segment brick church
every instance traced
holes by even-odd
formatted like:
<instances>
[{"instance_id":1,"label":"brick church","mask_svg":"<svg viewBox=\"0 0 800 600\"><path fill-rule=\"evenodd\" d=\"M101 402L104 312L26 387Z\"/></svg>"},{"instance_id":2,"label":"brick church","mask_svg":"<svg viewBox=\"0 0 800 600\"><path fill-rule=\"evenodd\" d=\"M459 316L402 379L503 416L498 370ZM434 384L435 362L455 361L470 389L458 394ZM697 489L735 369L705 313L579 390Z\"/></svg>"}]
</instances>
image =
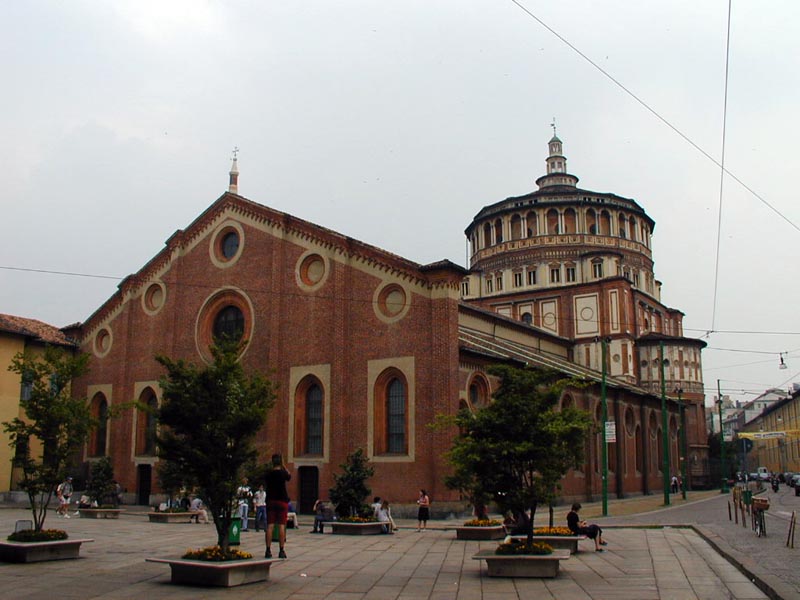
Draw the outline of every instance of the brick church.
<instances>
[{"instance_id":1,"label":"brick church","mask_svg":"<svg viewBox=\"0 0 800 600\"><path fill-rule=\"evenodd\" d=\"M420 487L440 502L459 498L442 483L453 432L429 429L436 416L488 403L496 383L485 371L495 362L551 367L594 383L586 388L567 391L560 402L585 408L600 422L601 356L606 355L608 417L616 429L616 442L608 444L609 492L620 496L662 489L662 435L668 435L670 471L679 472L679 395L684 404L691 480L696 485L708 483L700 341L682 336L682 313L660 303L660 283L654 279L650 240L655 223L634 200L577 188L578 177L568 174L560 140L554 135L537 191L483 207L465 231L472 250L469 270L445 260L423 265L239 196L238 171L234 158L229 189L135 273L74 332L81 350L91 355L89 375L76 382L75 393L86 395L96 416L103 417L114 405L135 401L157 408L162 395L157 380L164 373L153 357L159 353L197 363L210 360L209 346L216 333L239 330L246 341L241 359L246 368L267 373L279 386L278 399L257 442L261 458L280 451L293 474L290 491L304 513L327 491L347 453L363 447L376 471L370 483L374 492L400 505L413 502ZM148 412L129 408L96 430L84 453L87 463L106 455L112 457L115 474L132 503L151 504L156 488L155 420ZM587 463L563 479L563 498L596 498L601 491L600 435L595 432L587 442ZM661 407L662 366L668 398L668 431L662 432Z\"/></svg>"}]
</instances>

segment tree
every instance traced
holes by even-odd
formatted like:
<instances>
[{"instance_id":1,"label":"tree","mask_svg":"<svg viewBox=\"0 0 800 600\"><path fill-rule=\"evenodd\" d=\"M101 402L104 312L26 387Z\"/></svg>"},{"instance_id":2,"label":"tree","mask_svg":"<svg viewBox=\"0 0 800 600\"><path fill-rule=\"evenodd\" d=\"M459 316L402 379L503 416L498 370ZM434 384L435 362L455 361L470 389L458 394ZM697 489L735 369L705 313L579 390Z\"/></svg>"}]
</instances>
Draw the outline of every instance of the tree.
<instances>
[{"instance_id":1,"label":"tree","mask_svg":"<svg viewBox=\"0 0 800 600\"><path fill-rule=\"evenodd\" d=\"M161 355L155 359L168 371L160 381L164 399L157 415L161 430L157 438L160 459L178 464L189 480L196 482L200 494L214 519L219 546L227 553L229 546L228 532L236 509L236 492L247 464L256 459L254 440L257 433L265 424L267 413L274 403L275 395L273 383L260 374L247 375L238 360L243 345L228 339L216 341L211 350L213 361L211 365L198 367L182 360L174 361Z\"/></svg>"},{"instance_id":2,"label":"tree","mask_svg":"<svg viewBox=\"0 0 800 600\"><path fill-rule=\"evenodd\" d=\"M333 474L335 485L329 491L329 496L336 508L336 512L340 517L365 516L370 515L370 510L365 501L371 493L371 489L365 483L374 473L374 469L367 466L368 459L364 454L363 449L359 448L347 456L345 463L340 464L342 475Z\"/></svg>"},{"instance_id":3,"label":"tree","mask_svg":"<svg viewBox=\"0 0 800 600\"><path fill-rule=\"evenodd\" d=\"M463 409L455 419L460 431L448 455L455 472L445 482L450 488L460 490L472 498L490 497L504 510L510 510L519 515L530 509L530 518L526 528L528 543L532 542L533 522L539 503L552 503L560 486L560 481L570 468L576 468L582 463L586 436L590 426L590 419L587 413L572 407L556 410L561 393L567 386L584 387L581 382L565 378L555 371L530 368L523 369L507 366L494 366L489 371L500 378L500 384L493 401L473 414Z\"/></svg>"},{"instance_id":4,"label":"tree","mask_svg":"<svg viewBox=\"0 0 800 600\"><path fill-rule=\"evenodd\" d=\"M98 507L103 507L104 504L112 504L116 505L116 500L109 502L110 497L116 499L116 487L113 472L113 467L110 458L106 456L93 463L91 467L90 479L87 488L87 493L91 499L97 503Z\"/></svg>"},{"instance_id":5,"label":"tree","mask_svg":"<svg viewBox=\"0 0 800 600\"><path fill-rule=\"evenodd\" d=\"M16 449L13 465L22 469L22 478L19 485L28 495L36 533L41 531L46 518L47 508L59 483L63 480L72 459L85 443L94 425L86 399L71 397L71 382L88 371L88 355L76 355L57 347L47 346L42 354L18 353L12 360L9 370L18 374L29 393L22 395L20 406L23 416L3 423L3 430L9 434L11 447ZM38 448L36 457L32 455L32 448Z\"/></svg>"},{"instance_id":6,"label":"tree","mask_svg":"<svg viewBox=\"0 0 800 600\"><path fill-rule=\"evenodd\" d=\"M181 463L175 460L162 460L157 464L156 471L156 476L160 488L169 498L168 506L173 506L173 501L182 489L191 489L196 487L196 483L190 480L184 467Z\"/></svg>"}]
</instances>

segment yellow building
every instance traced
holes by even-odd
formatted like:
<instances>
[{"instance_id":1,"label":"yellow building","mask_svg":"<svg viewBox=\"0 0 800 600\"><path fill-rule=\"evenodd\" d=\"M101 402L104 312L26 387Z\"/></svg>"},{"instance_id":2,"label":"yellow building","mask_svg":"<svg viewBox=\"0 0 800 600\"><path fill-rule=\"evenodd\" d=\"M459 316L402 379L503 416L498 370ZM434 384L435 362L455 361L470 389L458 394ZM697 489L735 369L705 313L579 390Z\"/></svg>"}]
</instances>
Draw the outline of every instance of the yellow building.
<instances>
[{"instance_id":1,"label":"yellow building","mask_svg":"<svg viewBox=\"0 0 800 600\"><path fill-rule=\"evenodd\" d=\"M783 399L773 403L755 418L748 422L739 432L739 438L751 437L753 446L747 457L748 470L753 471L762 466L775 473L789 472L800 473L800 390L794 389Z\"/></svg>"},{"instance_id":2,"label":"yellow building","mask_svg":"<svg viewBox=\"0 0 800 600\"><path fill-rule=\"evenodd\" d=\"M61 329L37 320L9 315L0 314L0 423L9 421L18 416L22 417L20 409L20 399L25 392L19 375L8 370L15 355L24 351L41 352L46 345L55 345L75 350L76 346L67 335L67 328ZM9 436L0 427L0 493L14 489L12 467L13 449L9 446Z\"/></svg>"}]
</instances>

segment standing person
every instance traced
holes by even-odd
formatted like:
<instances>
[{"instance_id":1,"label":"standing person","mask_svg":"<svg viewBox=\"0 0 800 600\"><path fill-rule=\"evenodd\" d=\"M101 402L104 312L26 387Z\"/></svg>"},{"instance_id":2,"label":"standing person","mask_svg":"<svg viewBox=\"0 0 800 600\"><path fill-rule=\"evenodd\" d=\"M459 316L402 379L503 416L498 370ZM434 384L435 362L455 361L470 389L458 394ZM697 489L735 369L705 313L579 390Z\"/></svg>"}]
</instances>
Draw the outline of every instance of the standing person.
<instances>
[{"instance_id":1,"label":"standing person","mask_svg":"<svg viewBox=\"0 0 800 600\"><path fill-rule=\"evenodd\" d=\"M594 541L596 551L601 552L604 550L599 546L604 546L608 544L602 539L602 530L597 524L589 524L585 521L580 520L578 513L581 508L581 503L574 503L570 511L567 516L567 524L569 529L576 535L585 535Z\"/></svg>"},{"instance_id":2,"label":"standing person","mask_svg":"<svg viewBox=\"0 0 800 600\"><path fill-rule=\"evenodd\" d=\"M57 495L59 502L59 506L56 512L61 516L69 519L70 517L68 513L71 496L73 492L72 476L68 476L63 482L58 485L57 490Z\"/></svg>"},{"instance_id":3,"label":"standing person","mask_svg":"<svg viewBox=\"0 0 800 600\"><path fill-rule=\"evenodd\" d=\"M418 513L418 527L417 531L425 530L430 516L430 499L425 489L419 489L420 493L417 502L419 506Z\"/></svg>"},{"instance_id":4,"label":"standing person","mask_svg":"<svg viewBox=\"0 0 800 600\"><path fill-rule=\"evenodd\" d=\"M263 522L264 529L266 530L266 493L263 483L254 494L254 505L256 513L255 518L256 531L260 531L260 524Z\"/></svg>"},{"instance_id":5,"label":"standing person","mask_svg":"<svg viewBox=\"0 0 800 600\"><path fill-rule=\"evenodd\" d=\"M679 490L679 481L677 475L673 475L671 479L671 492L676 494Z\"/></svg>"},{"instance_id":6,"label":"standing person","mask_svg":"<svg viewBox=\"0 0 800 600\"><path fill-rule=\"evenodd\" d=\"M286 526L289 498L286 488L286 483L292 477L283 464L281 454L273 454L271 459L272 467L266 476L267 510L267 527L265 536L266 546L265 558L272 558L271 545L274 527L277 523L279 529L279 558L287 558L285 551Z\"/></svg>"},{"instance_id":7,"label":"standing person","mask_svg":"<svg viewBox=\"0 0 800 600\"><path fill-rule=\"evenodd\" d=\"M246 532L248 531L248 523L249 503L252 496L252 491L248 484L248 480L245 476L242 481L242 485L237 490L239 515L242 520L242 526L241 531Z\"/></svg>"},{"instance_id":8,"label":"standing person","mask_svg":"<svg viewBox=\"0 0 800 600\"><path fill-rule=\"evenodd\" d=\"M330 503L321 499L317 499L312 510L315 512L315 517L313 527L311 533L315 533L324 534L324 523L333 521L334 517L333 514L333 510Z\"/></svg>"}]
</instances>

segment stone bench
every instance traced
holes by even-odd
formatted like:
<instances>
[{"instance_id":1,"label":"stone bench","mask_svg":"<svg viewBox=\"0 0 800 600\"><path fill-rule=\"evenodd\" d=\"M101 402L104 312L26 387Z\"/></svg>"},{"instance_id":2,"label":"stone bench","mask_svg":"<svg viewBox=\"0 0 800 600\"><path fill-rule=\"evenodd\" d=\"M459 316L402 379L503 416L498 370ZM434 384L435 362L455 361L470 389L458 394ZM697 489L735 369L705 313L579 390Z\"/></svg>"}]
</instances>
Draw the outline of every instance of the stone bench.
<instances>
[{"instance_id":1,"label":"stone bench","mask_svg":"<svg viewBox=\"0 0 800 600\"><path fill-rule=\"evenodd\" d=\"M497 555L494 550L484 550L473 556L473 560L485 560L487 564L487 574L491 577L517 577L540 578L553 578L557 576L559 569L560 561L570 559L570 551L554 549L552 554L544 555Z\"/></svg>"},{"instance_id":2,"label":"stone bench","mask_svg":"<svg viewBox=\"0 0 800 600\"><path fill-rule=\"evenodd\" d=\"M269 570L272 562L281 562L285 559L254 559L227 561L208 561L180 559L145 558L147 562L168 564L171 569L171 583L176 584L227 587L232 587L255 582L266 581L269 577Z\"/></svg>"},{"instance_id":3,"label":"stone bench","mask_svg":"<svg viewBox=\"0 0 800 600\"><path fill-rule=\"evenodd\" d=\"M184 512L151 512L147 513L150 522L159 523L171 523L190 522L199 515L199 511L193 511L189 510Z\"/></svg>"}]
</instances>

